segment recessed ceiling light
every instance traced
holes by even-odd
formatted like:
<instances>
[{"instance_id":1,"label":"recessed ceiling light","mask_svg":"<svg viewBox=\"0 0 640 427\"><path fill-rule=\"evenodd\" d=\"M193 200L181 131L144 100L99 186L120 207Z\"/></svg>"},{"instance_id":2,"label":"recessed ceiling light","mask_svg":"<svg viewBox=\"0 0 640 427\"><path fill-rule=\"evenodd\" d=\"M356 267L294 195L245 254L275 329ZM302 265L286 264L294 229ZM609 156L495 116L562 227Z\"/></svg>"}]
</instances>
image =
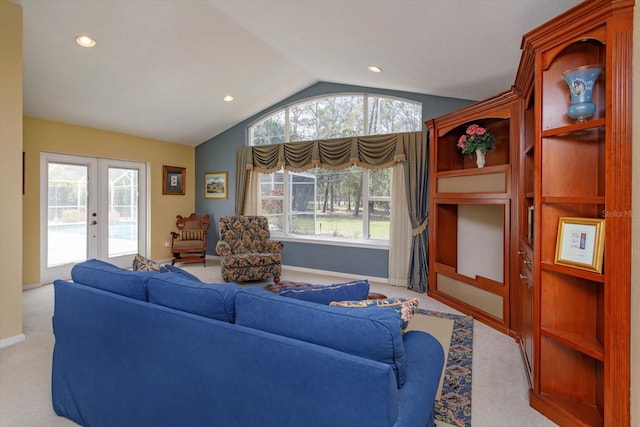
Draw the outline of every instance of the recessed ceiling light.
<instances>
[{"instance_id":1,"label":"recessed ceiling light","mask_svg":"<svg viewBox=\"0 0 640 427\"><path fill-rule=\"evenodd\" d=\"M224 96L223 100L226 102L230 102L234 99L233 96L229 95L225 95L227 96Z\"/></svg>"},{"instance_id":2,"label":"recessed ceiling light","mask_svg":"<svg viewBox=\"0 0 640 427\"><path fill-rule=\"evenodd\" d=\"M91 47L95 46L96 42L92 37L85 35L77 35L75 39L76 43L84 47Z\"/></svg>"},{"instance_id":3,"label":"recessed ceiling light","mask_svg":"<svg viewBox=\"0 0 640 427\"><path fill-rule=\"evenodd\" d=\"M382 68L381 68L377 66L370 66L369 65L368 70L375 73L379 73L382 72Z\"/></svg>"}]
</instances>

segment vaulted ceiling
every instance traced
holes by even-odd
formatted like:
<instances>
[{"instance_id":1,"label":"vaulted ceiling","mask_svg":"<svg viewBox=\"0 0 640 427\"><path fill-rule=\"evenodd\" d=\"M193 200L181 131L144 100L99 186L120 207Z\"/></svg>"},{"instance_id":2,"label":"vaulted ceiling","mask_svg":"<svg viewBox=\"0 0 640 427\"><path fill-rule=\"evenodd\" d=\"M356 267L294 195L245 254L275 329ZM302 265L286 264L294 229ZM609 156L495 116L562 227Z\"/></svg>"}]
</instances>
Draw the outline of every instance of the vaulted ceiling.
<instances>
[{"instance_id":1,"label":"vaulted ceiling","mask_svg":"<svg viewBox=\"0 0 640 427\"><path fill-rule=\"evenodd\" d=\"M521 35L577 4L578 0L14 0L23 6L24 115L195 146L279 101L319 81L478 100L498 94L512 86L519 61ZM78 34L91 35L98 43L92 48L82 48L73 41ZM372 73L366 68L371 65L382 67L383 73ZM233 102L223 102L224 95L233 95Z\"/></svg>"}]
</instances>

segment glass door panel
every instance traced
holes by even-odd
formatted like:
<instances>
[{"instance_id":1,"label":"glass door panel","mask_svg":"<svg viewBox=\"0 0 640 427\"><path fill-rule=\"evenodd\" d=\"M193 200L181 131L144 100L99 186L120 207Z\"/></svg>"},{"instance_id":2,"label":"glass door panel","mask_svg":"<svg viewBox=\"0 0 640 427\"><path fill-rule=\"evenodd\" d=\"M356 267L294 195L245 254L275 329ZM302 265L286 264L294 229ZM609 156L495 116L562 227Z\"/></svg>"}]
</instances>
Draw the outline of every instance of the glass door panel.
<instances>
[{"instance_id":1,"label":"glass door panel","mask_svg":"<svg viewBox=\"0 0 640 427\"><path fill-rule=\"evenodd\" d=\"M138 233L139 211L138 189L139 173L138 169L132 169L109 167L108 172L108 258L137 253L139 245Z\"/></svg>"},{"instance_id":2,"label":"glass door panel","mask_svg":"<svg viewBox=\"0 0 640 427\"><path fill-rule=\"evenodd\" d=\"M87 260L88 230L87 222L88 202L88 183L89 165L50 162L48 166L47 207L47 267L52 267Z\"/></svg>"}]
</instances>

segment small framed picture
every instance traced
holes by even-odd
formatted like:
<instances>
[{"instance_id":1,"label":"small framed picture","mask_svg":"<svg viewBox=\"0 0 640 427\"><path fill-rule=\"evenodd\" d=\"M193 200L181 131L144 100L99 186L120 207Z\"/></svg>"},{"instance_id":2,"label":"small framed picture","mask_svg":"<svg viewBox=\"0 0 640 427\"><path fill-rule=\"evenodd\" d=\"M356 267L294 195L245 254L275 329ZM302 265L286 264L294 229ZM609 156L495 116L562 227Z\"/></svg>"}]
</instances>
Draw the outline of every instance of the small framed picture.
<instances>
[{"instance_id":1,"label":"small framed picture","mask_svg":"<svg viewBox=\"0 0 640 427\"><path fill-rule=\"evenodd\" d=\"M162 195L184 195L185 193L186 168L169 166L164 165L163 168L163 172Z\"/></svg>"},{"instance_id":2,"label":"small framed picture","mask_svg":"<svg viewBox=\"0 0 640 427\"><path fill-rule=\"evenodd\" d=\"M601 273L602 271L604 245L605 219L568 217L560 217L559 222L555 261L556 264L568 266L585 270Z\"/></svg>"},{"instance_id":3,"label":"small framed picture","mask_svg":"<svg viewBox=\"0 0 640 427\"><path fill-rule=\"evenodd\" d=\"M228 171L222 172L206 172L204 178L204 183L205 199L216 199L223 200L228 198Z\"/></svg>"}]
</instances>

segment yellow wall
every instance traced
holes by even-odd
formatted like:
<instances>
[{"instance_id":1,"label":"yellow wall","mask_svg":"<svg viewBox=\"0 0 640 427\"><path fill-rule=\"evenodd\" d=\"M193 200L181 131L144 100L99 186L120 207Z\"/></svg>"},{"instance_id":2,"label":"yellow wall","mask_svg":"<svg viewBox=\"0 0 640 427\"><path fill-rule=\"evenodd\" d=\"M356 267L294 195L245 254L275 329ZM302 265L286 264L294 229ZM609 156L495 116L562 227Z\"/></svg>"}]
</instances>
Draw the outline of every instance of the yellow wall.
<instances>
[{"instance_id":1,"label":"yellow wall","mask_svg":"<svg viewBox=\"0 0 640 427\"><path fill-rule=\"evenodd\" d=\"M50 152L143 162L147 162L150 211L150 252L146 255L157 260L168 259L171 255L169 249L164 246L164 242L170 237L169 232L175 229L175 219L177 214L188 215L194 211L195 203L195 148L183 145L79 126L38 119L24 116L24 150L26 154L25 167L25 194L23 198L23 236L24 254L31 254L23 258L22 283L28 285L40 283L40 236L39 232L40 222L40 152ZM186 195L162 195L162 165L186 167Z\"/></svg>"},{"instance_id":2,"label":"yellow wall","mask_svg":"<svg viewBox=\"0 0 640 427\"><path fill-rule=\"evenodd\" d=\"M22 297L21 293L22 273L20 266L22 262L22 240L21 236L22 220L22 183L21 176L22 154L22 113L23 107L22 86L22 11L21 7L6 0L0 0L0 183L0 212L0 277L0 342L8 343L23 339L22 330Z\"/></svg>"}]
</instances>

